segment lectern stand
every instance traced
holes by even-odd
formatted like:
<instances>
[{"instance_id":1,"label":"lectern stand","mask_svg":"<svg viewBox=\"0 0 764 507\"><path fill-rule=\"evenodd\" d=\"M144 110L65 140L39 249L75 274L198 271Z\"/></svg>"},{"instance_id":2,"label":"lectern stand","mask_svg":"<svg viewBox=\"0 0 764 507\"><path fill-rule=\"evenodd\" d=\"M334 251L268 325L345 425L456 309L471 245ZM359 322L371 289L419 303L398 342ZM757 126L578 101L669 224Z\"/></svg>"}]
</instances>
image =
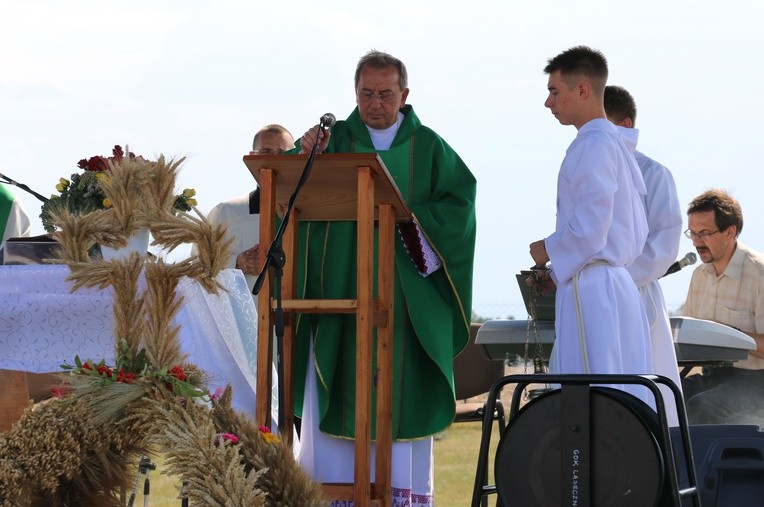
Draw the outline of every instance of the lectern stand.
<instances>
[{"instance_id":1,"label":"lectern stand","mask_svg":"<svg viewBox=\"0 0 764 507\"><path fill-rule=\"evenodd\" d=\"M285 428L280 428L287 442L292 443L293 413L293 342L295 327L294 313L344 313L356 315L356 391L354 484L323 484L325 496L334 500L353 500L357 507L373 505L389 506L391 493L392 412L393 292L395 222L412 220L411 214L385 166L377 154L317 154L309 177L295 203L282 243L286 259L281 290L282 308L286 314L283 347L284 392L283 407L286 415ZM297 300L296 293L297 225L299 221L357 221L357 300ZM274 237L276 213L283 214L305 166L307 155L247 155L243 160L260 185L260 243L265 249ZM274 305L270 278L266 277L258 296L259 315L256 417L259 423L269 425L271 392L272 330ZM372 397L372 348L374 326L377 333L376 475L372 486L370 472ZM378 222L378 294L373 297L374 231L375 218Z\"/></svg>"}]
</instances>

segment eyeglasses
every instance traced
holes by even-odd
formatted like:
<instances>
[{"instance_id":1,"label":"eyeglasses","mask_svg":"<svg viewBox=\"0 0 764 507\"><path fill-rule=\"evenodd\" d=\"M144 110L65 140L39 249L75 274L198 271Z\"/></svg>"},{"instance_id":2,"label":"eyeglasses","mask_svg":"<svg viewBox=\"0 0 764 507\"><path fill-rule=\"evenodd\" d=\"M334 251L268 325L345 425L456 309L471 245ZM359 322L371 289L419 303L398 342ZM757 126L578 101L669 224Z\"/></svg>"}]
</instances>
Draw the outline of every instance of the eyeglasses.
<instances>
[{"instance_id":1,"label":"eyeglasses","mask_svg":"<svg viewBox=\"0 0 764 507\"><path fill-rule=\"evenodd\" d=\"M689 229L684 231L684 235L688 238L692 240L693 239L704 240L716 233L721 232L718 229L712 232L704 231L697 233L694 232Z\"/></svg>"},{"instance_id":2,"label":"eyeglasses","mask_svg":"<svg viewBox=\"0 0 764 507\"><path fill-rule=\"evenodd\" d=\"M358 97L362 100L366 102L372 102L375 98L380 100L380 102L384 103L388 103L394 100L396 92L392 90L386 90L377 94L371 91L366 90L362 90L357 92Z\"/></svg>"}]
</instances>

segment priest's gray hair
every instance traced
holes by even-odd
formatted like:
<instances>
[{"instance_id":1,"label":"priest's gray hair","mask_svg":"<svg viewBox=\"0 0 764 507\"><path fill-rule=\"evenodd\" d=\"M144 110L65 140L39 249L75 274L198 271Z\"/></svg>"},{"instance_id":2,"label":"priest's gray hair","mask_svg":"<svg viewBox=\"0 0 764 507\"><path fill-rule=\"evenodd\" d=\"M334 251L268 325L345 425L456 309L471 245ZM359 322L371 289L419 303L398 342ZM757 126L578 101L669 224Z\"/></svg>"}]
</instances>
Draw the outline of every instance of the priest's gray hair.
<instances>
[{"instance_id":1,"label":"priest's gray hair","mask_svg":"<svg viewBox=\"0 0 764 507\"><path fill-rule=\"evenodd\" d=\"M406 68L402 61L389 54L375 50L371 50L360 59L357 65L355 76L355 87L357 90L361 71L364 66L368 66L376 69L380 69L390 67L394 67L398 70L399 76L399 86L401 91L405 90L408 86L408 80Z\"/></svg>"}]
</instances>

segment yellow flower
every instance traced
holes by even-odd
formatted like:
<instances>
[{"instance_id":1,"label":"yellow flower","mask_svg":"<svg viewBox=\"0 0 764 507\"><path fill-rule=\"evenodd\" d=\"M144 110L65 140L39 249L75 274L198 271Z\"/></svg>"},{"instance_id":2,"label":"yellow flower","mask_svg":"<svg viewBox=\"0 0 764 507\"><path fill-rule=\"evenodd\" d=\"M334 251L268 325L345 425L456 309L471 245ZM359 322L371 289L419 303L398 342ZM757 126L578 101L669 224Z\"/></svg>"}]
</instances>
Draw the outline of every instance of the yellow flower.
<instances>
[{"instance_id":1,"label":"yellow flower","mask_svg":"<svg viewBox=\"0 0 764 507\"><path fill-rule=\"evenodd\" d=\"M192 198L188 198L187 201L187 203L191 206L197 206L198 204L197 200Z\"/></svg>"},{"instance_id":2,"label":"yellow flower","mask_svg":"<svg viewBox=\"0 0 764 507\"><path fill-rule=\"evenodd\" d=\"M275 434L271 433L261 433L262 436L264 440L268 443L280 443L279 437Z\"/></svg>"},{"instance_id":3,"label":"yellow flower","mask_svg":"<svg viewBox=\"0 0 764 507\"><path fill-rule=\"evenodd\" d=\"M195 196L197 194L196 193L195 189L191 188L187 188L183 191L182 195L187 198L191 198ZM191 200L188 202L192 205L196 205L196 202L191 203Z\"/></svg>"},{"instance_id":4,"label":"yellow flower","mask_svg":"<svg viewBox=\"0 0 764 507\"><path fill-rule=\"evenodd\" d=\"M110 198L105 198L103 201L103 205L105 208L109 208L112 207L112 202Z\"/></svg>"},{"instance_id":5,"label":"yellow flower","mask_svg":"<svg viewBox=\"0 0 764 507\"><path fill-rule=\"evenodd\" d=\"M62 192L68 188L70 182L65 178L61 177L59 181L55 188L60 192Z\"/></svg>"},{"instance_id":6,"label":"yellow flower","mask_svg":"<svg viewBox=\"0 0 764 507\"><path fill-rule=\"evenodd\" d=\"M109 180L109 175L103 172L99 172L95 174L96 178L99 182L104 182Z\"/></svg>"}]
</instances>

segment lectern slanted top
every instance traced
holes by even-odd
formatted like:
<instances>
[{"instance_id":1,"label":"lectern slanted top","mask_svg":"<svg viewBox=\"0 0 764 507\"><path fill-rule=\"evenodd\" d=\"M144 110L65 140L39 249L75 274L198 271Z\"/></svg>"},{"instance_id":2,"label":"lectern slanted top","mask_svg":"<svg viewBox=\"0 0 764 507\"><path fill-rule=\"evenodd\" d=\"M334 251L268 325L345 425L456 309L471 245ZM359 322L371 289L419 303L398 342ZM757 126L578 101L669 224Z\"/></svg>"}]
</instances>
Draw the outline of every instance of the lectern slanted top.
<instances>
[{"instance_id":1,"label":"lectern slanted top","mask_svg":"<svg viewBox=\"0 0 764 507\"><path fill-rule=\"evenodd\" d=\"M375 207L383 203L393 205L396 221L411 221L411 213L393 179L379 156L375 153L339 153L316 155L311 172L294 205L299 211L301 221L320 220L357 220L357 201L358 195L356 175L357 168L365 166L371 168L374 181L374 201ZM282 217L290 198L302 174L308 155L246 155L243 160L262 189L261 170L266 168L273 171L278 181L275 194L276 212Z\"/></svg>"}]
</instances>

